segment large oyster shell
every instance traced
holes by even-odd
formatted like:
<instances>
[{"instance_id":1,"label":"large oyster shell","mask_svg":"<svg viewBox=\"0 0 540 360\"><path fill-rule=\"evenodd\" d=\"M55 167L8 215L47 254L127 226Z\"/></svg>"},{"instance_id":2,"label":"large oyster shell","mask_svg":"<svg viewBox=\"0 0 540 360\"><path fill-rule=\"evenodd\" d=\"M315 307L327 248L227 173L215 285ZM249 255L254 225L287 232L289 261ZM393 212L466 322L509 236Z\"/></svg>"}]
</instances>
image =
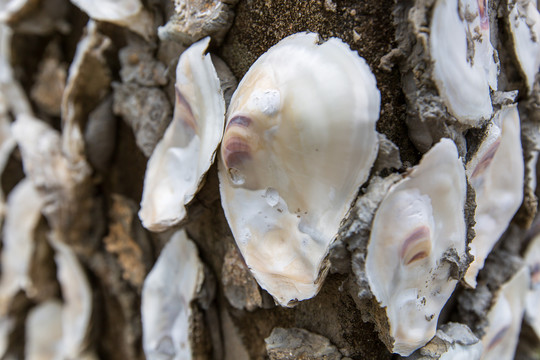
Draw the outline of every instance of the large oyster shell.
<instances>
[{"instance_id":1,"label":"large oyster shell","mask_svg":"<svg viewBox=\"0 0 540 360\"><path fill-rule=\"evenodd\" d=\"M377 324L382 337L390 351L406 356L425 344L435 335L437 320L442 309L457 284L456 266L465 258L465 231L464 208L466 189L465 171L454 143L448 139L443 139L425 154L418 166L412 169L405 179L392 186L376 212L367 249L366 272L370 287L381 307L386 307L387 324ZM384 333L389 332L390 342Z\"/></svg>"},{"instance_id":2,"label":"large oyster shell","mask_svg":"<svg viewBox=\"0 0 540 360\"><path fill-rule=\"evenodd\" d=\"M430 47L431 57L434 62L433 69L433 77L439 91L450 113L456 117L459 121L468 125L476 125L480 120L489 118L493 112L490 94L490 88L496 90L497 86L498 65L497 54L490 42L489 8L486 0L438 0L434 8L430 30Z\"/></svg>"},{"instance_id":3,"label":"large oyster shell","mask_svg":"<svg viewBox=\"0 0 540 360\"><path fill-rule=\"evenodd\" d=\"M196 246L187 236L183 229L175 233L163 249L154 267L146 278L143 286L141 310L142 314L143 336L143 346L147 359L165 359L185 360L193 358L190 337L192 333L192 314L191 303L195 298L202 285L204 273L202 264L199 258Z\"/></svg>"},{"instance_id":4,"label":"large oyster shell","mask_svg":"<svg viewBox=\"0 0 540 360\"><path fill-rule=\"evenodd\" d=\"M522 72L524 74L528 91L532 92L536 75L540 70L540 13L538 10L536 0L508 0L508 20L516 57Z\"/></svg>"},{"instance_id":5,"label":"large oyster shell","mask_svg":"<svg viewBox=\"0 0 540 360\"><path fill-rule=\"evenodd\" d=\"M487 315L487 319L489 323L481 340L484 348L482 360L509 360L513 359L517 344L524 312L525 300L525 296L529 283L529 272L527 268L523 267L507 282L501 287Z\"/></svg>"},{"instance_id":6,"label":"large oyster shell","mask_svg":"<svg viewBox=\"0 0 540 360\"><path fill-rule=\"evenodd\" d=\"M475 154L467 165L467 174L469 182L475 191L476 196L475 227L475 237L470 244L470 252L475 258L467 270L464 280L469 286L476 287L476 275L483 266L486 258L499 238L505 230L521 204L523 199L524 165L520 133L520 122L517 105L512 105L504 108L497 112L489 125L486 137Z\"/></svg>"},{"instance_id":7,"label":"large oyster shell","mask_svg":"<svg viewBox=\"0 0 540 360\"><path fill-rule=\"evenodd\" d=\"M211 38L205 38L184 51L180 57L176 75L176 99L174 116L162 139L156 147L148 163L145 177L143 193L139 215L144 226L153 231L161 231L180 222L186 215L185 204L190 202L202 184L204 176L214 159L215 153L223 134L225 110L225 103L221 89L219 79L209 54L204 54Z\"/></svg>"},{"instance_id":8,"label":"large oyster shell","mask_svg":"<svg viewBox=\"0 0 540 360\"><path fill-rule=\"evenodd\" d=\"M285 306L296 300L308 299L316 294L325 276L328 263L324 260L353 199L366 179L377 154L378 140L375 127L379 112L380 98L375 79L365 61L340 40L334 37L320 45L317 33L300 33L285 38L259 58L244 77L232 98L227 118L227 124L220 155L219 170L222 205L236 241L248 266L259 284L271 294L279 304Z\"/></svg>"}]
</instances>

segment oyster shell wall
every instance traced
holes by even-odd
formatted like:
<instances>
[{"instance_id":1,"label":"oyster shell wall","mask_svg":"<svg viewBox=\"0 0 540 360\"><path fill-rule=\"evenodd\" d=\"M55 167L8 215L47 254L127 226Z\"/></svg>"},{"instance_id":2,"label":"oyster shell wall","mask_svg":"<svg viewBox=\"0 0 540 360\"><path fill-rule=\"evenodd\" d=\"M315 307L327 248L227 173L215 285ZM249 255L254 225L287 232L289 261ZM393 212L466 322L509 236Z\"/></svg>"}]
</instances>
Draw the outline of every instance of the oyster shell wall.
<instances>
[{"instance_id":1,"label":"oyster shell wall","mask_svg":"<svg viewBox=\"0 0 540 360\"><path fill-rule=\"evenodd\" d=\"M370 288L380 305L385 308L392 343L386 344L391 351L406 356L425 344L435 335L438 317L443 307L457 285L456 268L465 257L466 233L464 215L466 184L464 167L458 156L455 144L450 139L443 139L425 154L418 166L413 168L403 180L392 186L376 212L367 249L366 272Z\"/></svg>"},{"instance_id":2,"label":"oyster shell wall","mask_svg":"<svg viewBox=\"0 0 540 360\"><path fill-rule=\"evenodd\" d=\"M360 187L367 178L377 153L378 138L374 128L379 115L380 97L374 77L366 63L341 40L333 38L320 44L317 34L299 33L286 38L270 49L255 62L240 83L231 100L219 162L220 188L223 208L239 249L259 284L271 294L279 304L285 306L296 300L308 299L316 294L325 277L328 264L325 260L329 248Z\"/></svg>"}]
</instances>

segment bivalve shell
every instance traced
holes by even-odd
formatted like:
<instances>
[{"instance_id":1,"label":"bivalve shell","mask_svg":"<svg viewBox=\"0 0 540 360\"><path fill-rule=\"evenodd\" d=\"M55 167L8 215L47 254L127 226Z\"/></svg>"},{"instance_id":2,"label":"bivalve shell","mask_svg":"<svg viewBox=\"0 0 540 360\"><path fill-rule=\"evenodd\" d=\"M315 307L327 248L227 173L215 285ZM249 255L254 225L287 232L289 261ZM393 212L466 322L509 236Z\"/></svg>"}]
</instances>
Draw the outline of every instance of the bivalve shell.
<instances>
[{"instance_id":1,"label":"bivalve shell","mask_svg":"<svg viewBox=\"0 0 540 360\"><path fill-rule=\"evenodd\" d=\"M259 58L245 75L231 100L219 161L220 188L223 208L239 249L257 281L282 306L292 305L293 301L311 298L316 294L325 277L328 264L325 260L330 244L334 241L341 222L347 214L360 186L365 182L377 154L378 140L375 125L379 115L380 97L374 77L365 61L340 40L335 37L321 43L317 33L298 33L282 40Z\"/></svg>"}]
</instances>

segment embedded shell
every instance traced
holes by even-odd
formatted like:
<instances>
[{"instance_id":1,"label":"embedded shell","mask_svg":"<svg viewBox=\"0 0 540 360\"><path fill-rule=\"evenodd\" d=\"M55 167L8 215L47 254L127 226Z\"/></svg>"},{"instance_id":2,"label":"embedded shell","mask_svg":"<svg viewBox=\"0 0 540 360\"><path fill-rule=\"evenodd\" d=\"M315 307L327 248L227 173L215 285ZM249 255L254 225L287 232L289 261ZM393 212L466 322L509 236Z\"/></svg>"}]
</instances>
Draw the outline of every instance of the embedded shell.
<instances>
[{"instance_id":1,"label":"embedded shell","mask_svg":"<svg viewBox=\"0 0 540 360\"><path fill-rule=\"evenodd\" d=\"M490 95L490 89L497 90L498 60L497 54L490 42L489 8L486 0L438 0L434 8L430 30L430 49L433 66L433 78L442 97L450 113L464 124L476 126L482 120L490 119L493 110Z\"/></svg>"},{"instance_id":2,"label":"embedded shell","mask_svg":"<svg viewBox=\"0 0 540 360\"><path fill-rule=\"evenodd\" d=\"M466 189L465 172L454 143L448 139L443 139L425 154L419 165L412 169L404 179L392 186L376 212L367 249L366 272L370 288L380 306L385 308L389 330L385 325L379 324L379 332L389 332L392 342L386 344L390 351L406 356L425 344L435 335L437 322L440 312L456 286L455 269L465 257L465 233L464 208Z\"/></svg>"},{"instance_id":3,"label":"embedded shell","mask_svg":"<svg viewBox=\"0 0 540 360\"><path fill-rule=\"evenodd\" d=\"M155 265L145 280L143 287L141 308L143 332L143 348L147 359L151 360L164 358L178 360L192 359L192 349L190 339L192 323L192 312L191 303L201 288L204 277L203 266L199 258L196 246L187 236L183 229L175 233L163 249Z\"/></svg>"},{"instance_id":4,"label":"embedded shell","mask_svg":"<svg viewBox=\"0 0 540 360\"><path fill-rule=\"evenodd\" d=\"M375 126L379 114L380 98L374 77L365 61L340 40L332 38L321 44L317 34L300 33L285 38L258 59L243 78L231 100L219 161L220 188L223 208L239 249L257 281L282 306L291 305L293 301L311 298L316 294L325 277L328 263L325 259L330 244L334 241L341 222L348 212L359 188L367 178L377 153L378 141Z\"/></svg>"},{"instance_id":5,"label":"embedded shell","mask_svg":"<svg viewBox=\"0 0 540 360\"><path fill-rule=\"evenodd\" d=\"M498 240L507 227L523 200L524 168L520 132L520 122L517 105L513 105L504 108L497 112L488 127L487 134L476 153L467 165L467 174L469 182L475 191L476 206L475 215L475 237L470 244L470 252L475 258L467 270L464 280L469 286L476 287L476 275L483 268L485 260Z\"/></svg>"},{"instance_id":6,"label":"embedded shell","mask_svg":"<svg viewBox=\"0 0 540 360\"><path fill-rule=\"evenodd\" d=\"M526 307L525 318L540 340L540 314L538 310L540 306L540 236L536 235L532 240L528 247L524 257L526 265L529 271L530 278L529 288L526 297Z\"/></svg>"},{"instance_id":7,"label":"embedded shell","mask_svg":"<svg viewBox=\"0 0 540 360\"><path fill-rule=\"evenodd\" d=\"M529 272L526 267L522 267L509 281L502 285L487 315L487 319L489 323L481 340L484 348L482 360L509 360L513 359L517 344L524 312L525 302L525 296L529 283Z\"/></svg>"},{"instance_id":8,"label":"embedded shell","mask_svg":"<svg viewBox=\"0 0 540 360\"><path fill-rule=\"evenodd\" d=\"M508 0L508 20L516 57L522 72L524 75L529 93L533 92L533 86L536 76L540 70L540 13L537 7L537 1L533 0Z\"/></svg>"},{"instance_id":9,"label":"embedded shell","mask_svg":"<svg viewBox=\"0 0 540 360\"><path fill-rule=\"evenodd\" d=\"M157 145L148 163L145 177L143 193L139 215L144 226L153 231L162 231L180 222L186 215L185 205L191 201L202 184L204 176L213 162L216 150L222 138L225 116L225 103L221 89L219 79L209 54L204 55L211 38L206 38L189 47L180 57L176 74L176 100L173 120L167 129L162 140Z\"/></svg>"}]
</instances>

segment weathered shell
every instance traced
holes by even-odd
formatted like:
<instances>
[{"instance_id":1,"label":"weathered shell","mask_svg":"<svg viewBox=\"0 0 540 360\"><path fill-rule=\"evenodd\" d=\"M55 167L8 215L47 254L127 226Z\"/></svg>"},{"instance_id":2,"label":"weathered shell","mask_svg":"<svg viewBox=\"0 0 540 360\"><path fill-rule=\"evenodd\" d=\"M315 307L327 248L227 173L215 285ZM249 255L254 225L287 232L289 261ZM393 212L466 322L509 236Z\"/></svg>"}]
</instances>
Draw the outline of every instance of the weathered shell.
<instances>
[{"instance_id":1,"label":"weathered shell","mask_svg":"<svg viewBox=\"0 0 540 360\"><path fill-rule=\"evenodd\" d=\"M219 161L219 171L222 205L239 249L258 283L271 294L278 303L285 306L296 300L308 299L316 294L325 277L328 264L325 260L329 246L335 238L341 222L348 212L359 188L367 178L377 153L378 141L375 126L379 114L380 98L374 77L365 61L340 40L335 37L321 44L317 34L300 33L285 38L258 59L243 78L232 98Z\"/></svg>"},{"instance_id":2,"label":"weathered shell","mask_svg":"<svg viewBox=\"0 0 540 360\"><path fill-rule=\"evenodd\" d=\"M419 165L412 169L404 179L392 186L376 212L367 249L366 270L370 288L382 308L386 308L387 324L377 324L380 332L387 334L393 339L385 345L393 352L406 356L425 344L435 335L437 320L442 309L457 284L455 269L465 256L465 231L464 208L466 189L465 171L454 143L448 139L443 139L425 154ZM382 339L388 339L382 333Z\"/></svg>"},{"instance_id":3,"label":"weathered shell","mask_svg":"<svg viewBox=\"0 0 540 360\"><path fill-rule=\"evenodd\" d=\"M15 20L22 15L35 7L39 2L38 0L0 0L0 22L6 23Z\"/></svg>"},{"instance_id":4,"label":"weathered shell","mask_svg":"<svg viewBox=\"0 0 540 360\"><path fill-rule=\"evenodd\" d=\"M508 21L513 41L515 54L522 72L526 81L528 91L532 92L536 75L540 70L540 13L538 10L536 0L508 0Z\"/></svg>"},{"instance_id":5,"label":"weathered shell","mask_svg":"<svg viewBox=\"0 0 540 360\"><path fill-rule=\"evenodd\" d=\"M180 230L174 234L162 251L155 265L145 280L143 287L141 308L143 332L143 347L146 357L150 360L168 358L166 359L185 360L192 358L191 336L193 323L191 304L202 285L204 275L203 266L198 256L198 252L194 243L188 239L184 230Z\"/></svg>"},{"instance_id":6,"label":"weathered shell","mask_svg":"<svg viewBox=\"0 0 540 360\"><path fill-rule=\"evenodd\" d=\"M162 140L157 145L148 163L139 215L145 227L153 231L162 231L180 222L186 215L185 205L189 203L202 185L203 178L214 159L215 153L223 135L225 104L218 77L209 54L204 54L211 38L207 38L195 44L181 54L177 69L175 110L173 120L167 129Z\"/></svg>"},{"instance_id":7,"label":"weathered shell","mask_svg":"<svg viewBox=\"0 0 540 360\"><path fill-rule=\"evenodd\" d=\"M485 334L481 339L484 349L482 360L509 360L513 359L521 327L525 304L525 296L529 283L529 273L528 268L524 267L507 282L501 287L487 315L487 319L489 323Z\"/></svg>"},{"instance_id":8,"label":"weathered shell","mask_svg":"<svg viewBox=\"0 0 540 360\"><path fill-rule=\"evenodd\" d=\"M434 8L430 30L430 49L433 66L433 78L442 97L450 113L456 117L459 121L468 125L477 125L480 120L490 118L493 111L490 94L490 88L496 90L497 86L498 65L497 54L490 42L490 30L487 0L438 0Z\"/></svg>"},{"instance_id":9,"label":"weathered shell","mask_svg":"<svg viewBox=\"0 0 540 360\"><path fill-rule=\"evenodd\" d=\"M520 133L520 122L517 105L505 107L496 113L488 128L486 137L475 154L467 165L467 174L469 182L475 191L476 197L475 223L474 230L476 235L470 244L470 252L475 258L467 270L464 280L469 286L476 287L476 275L483 266L486 258L499 238L505 230L521 204L523 199L524 165Z\"/></svg>"},{"instance_id":10,"label":"weathered shell","mask_svg":"<svg viewBox=\"0 0 540 360\"><path fill-rule=\"evenodd\" d=\"M72 0L70 1L90 16L93 19L112 23L126 27L149 40L155 33L153 18L151 14L145 10L140 0Z\"/></svg>"}]
</instances>

